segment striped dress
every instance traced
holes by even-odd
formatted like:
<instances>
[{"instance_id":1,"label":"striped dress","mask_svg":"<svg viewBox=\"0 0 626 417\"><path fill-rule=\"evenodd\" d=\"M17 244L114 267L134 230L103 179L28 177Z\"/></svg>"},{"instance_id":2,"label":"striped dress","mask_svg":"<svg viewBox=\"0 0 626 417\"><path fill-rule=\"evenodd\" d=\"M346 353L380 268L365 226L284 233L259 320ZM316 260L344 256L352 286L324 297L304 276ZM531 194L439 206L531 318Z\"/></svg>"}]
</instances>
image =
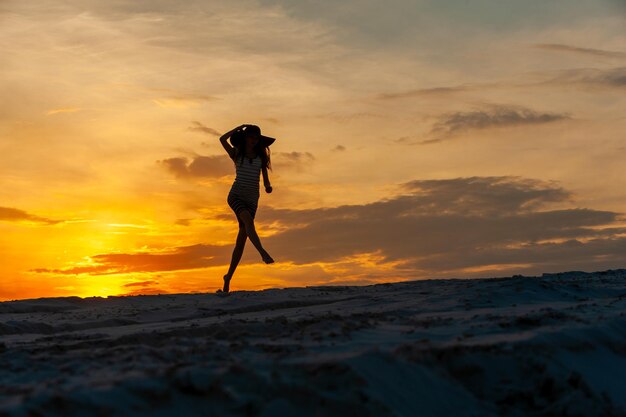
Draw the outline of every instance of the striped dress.
<instances>
[{"instance_id":1,"label":"striped dress","mask_svg":"<svg viewBox=\"0 0 626 417\"><path fill-rule=\"evenodd\" d=\"M258 154L255 158L251 159L244 156L243 161L236 157L236 177L228 195L227 201L229 205L233 210L237 216L239 223L241 224L238 214L242 209L247 209L254 219L257 210L260 193L259 180L262 164L261 158Z\"/></svg>"}]
</instances>

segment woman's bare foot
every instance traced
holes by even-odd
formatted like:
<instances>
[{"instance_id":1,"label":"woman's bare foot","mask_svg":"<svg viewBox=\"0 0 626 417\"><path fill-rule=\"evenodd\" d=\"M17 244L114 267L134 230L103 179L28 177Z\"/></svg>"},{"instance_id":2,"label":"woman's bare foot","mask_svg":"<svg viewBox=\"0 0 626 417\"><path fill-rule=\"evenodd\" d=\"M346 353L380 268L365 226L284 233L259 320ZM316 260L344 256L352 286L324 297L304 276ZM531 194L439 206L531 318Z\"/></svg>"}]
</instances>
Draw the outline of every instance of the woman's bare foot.
<instances>
[{"instance_id":1,"label":"woman's bare foot","mask_svg":"<svg viewBox=\"0 0 626 417\"><path fill-rule=\"evenodd\" d=\"M263 261L267 264L274 263L274 262L273 258L268 254L270 253L264 252L265 253L261 254Z\"/></svg>"},{"instance_id":2,"label":"woman's bare foot","mask_svg":"<svg viewBox=\"0 0 626 417\"><path fill-rule=\"evenodd\" d=\"M231 275L227 274L222 278L224 279L223 292L228 293L229 291L229 284L232 277Z\"/></svg>"}]
</instances>

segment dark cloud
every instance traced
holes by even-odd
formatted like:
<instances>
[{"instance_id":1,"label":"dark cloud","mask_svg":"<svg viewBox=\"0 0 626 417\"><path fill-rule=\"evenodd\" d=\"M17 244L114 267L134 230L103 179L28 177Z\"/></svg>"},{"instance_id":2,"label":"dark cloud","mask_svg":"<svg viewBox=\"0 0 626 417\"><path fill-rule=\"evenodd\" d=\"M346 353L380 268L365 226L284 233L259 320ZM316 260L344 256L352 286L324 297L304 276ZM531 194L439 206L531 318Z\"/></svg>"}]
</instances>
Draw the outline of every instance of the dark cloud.
<instances>
[{"instance_id":1,"label":"dark cloud","mask_svg":"<svg viewBox=\"0 0 626 417\"><path fill-rule=\"evenodd\" d=\"M442 115L432 128L431 133L437 136L449 136L462 132L475 129L483 129L497 127L529 125L542 124L571 118L568 114L538 112L524 108L508 106L496 106L492 109L475 111L450 113Z\"/></svg>"},{"instance_id":2,"label":"dark cloud","mask_svg":"<svg viewBox=\"0 0 626 417\"><path fill-rule=\"evenodd\" d=\"M425 140L415 143L411 143L411 145L423 145L435 143L440 142L443 140L441 139L427 139L429 140Z\"/></svg>"},{"instance_id":3,"label":"dark cloud","mask_svg":"<svg viewBox=\"0 0 626 417\"><path fill-rule=\"evenodd\" d=\"M586 241L574 238L558 242L537 242L510 248L499 246L487 247L480 250L458 249L453 257L438 254L409 262L404 267L417 267L432 271L479 267L487 265L528 265L514 268L519 270L526 269L531 273L539 274L543 272L571 270L583 270L592 271L622 267L626 261L626 238L622 237L590 239ZM622 235L626 229L621 229Z\"/></svg>"},{"instance_id":4,"label":"dark cloud","mask_svg":"<svg viewBox=\"0 0 626 417\"><path fill-rule=\"evenodd\" d=\"M192 125L188 129L193 131L197 131L209 134L215 136L219 137L223 134L212 128L205 126L201 123L197 121L192 121Z\"/></svg>"},{"instance_id":5,"label":"dark cloud","mask_svg":"<svg viewBox=\"0 0 626 417\"><path fill-rule=\"evenodd\" d=\"M278 152L272 153L272 168L279 170L290 170L298 172L305 171L308 167L316 158L311 152L303 152L293 151L291 152Z\"/></svg>"},{"instance_id":6,"label":"dark cloud","mask_svg":"<svg viewBox=\"0 0 626 417\"><path fill-rule=\"evenodd\" d=\"M202 177L217 178L228 175L234 175L235 168L232 160L226 155L215 155L211 156L197 156L190 161L184 157L177 157L165 159L157 162L166 167L168 171L180 178L187 178Z\"/></svg>"},{"instance_id":7,"label":"dark cloud","mask_svg":"<svg viewBox=\"0 0 626 417\"><path fill-rule=\"evenodd\" d=\"M392 93L381 93L376 96L377 99L387 100L392 99L439 95L447 95L452 93L456 93L477 90L482 86L475 83L475 85L452 86L448 87L439 87L415 89ZM487 84L490 86L494 84Z\"/></svg>"},{"instance_id":8,"label":"dark cloud","mask_svg":"<svg viewBox=\"0 0 626 417\"><path fill-rule=\"evenodd\" d=\"M30 214L22 210L17 209L13 208L4 207L0 207L0 221L8 221L12 222L27 221L46 224L51 225L61 223L61 221L53 220L46 218Z\"/></svg>"},{"instance_id":9,"label":"dark cloud","mask_svg":"<svg viewBox=\"0 0 626 417\"><path fill-rule=\"evenodd\" d=\"M587 68L568 69L542 74L546 79L539 81L528 81L490 82L416 89L389 93L381 93L375 96L376 99L387 100L420 97L448 96L459 93L468 92L479 92L489 89L511 89L511 88L528 90L530 88L555 87L577 85L583 87L617 88L626 86L626 66L607 69ZM549 44L543 44L536 47L555 50L566 50L572 52L583 53L597 56L626 57L626 53L583 48L569 47L565 45Z\"/></svg>"},{"instance_id":10,"label":"dark cloud","mask_svg":"<svg viewBox=\"0 0 626 417\"><path fill-rule=\"evenodd\" d=\"M345 151L346 149L346 147L342 145L337 145L336 147L331 150L335 151L339 151L337 152Z\"/></svg>"},{"instance_id":11,"label":"dark cloud","mask_svg":"<svg viewBox=\"0 0 626 417\"><path fill-rule=\"evenodd\" d=\"M211 266L223 265L229 261L233 247L197 244L189 246L175 248L167 253L152 253L148 252L125 254L121 253L99 254L91 257L93 265L73 267L62 269L53 269L39 268L32 271L42 273L53 273L70 275L79 274L100 275L137 272L153 272L203 268Z\"/></svg>"},{"instance_id":12,"label":"dark cloud","mask_svg":"<svg viewBox=\"0 0 626 417\"><path fill-rule=\"evenodd\" d=\"M508 176L498 177L473 177L445 180L418 180L410 181L401 185L401 190L410 193L413 197L428 201L427 207L422 204L413 209L420 212L447 213L462 213L468 215L497 215L501 213L512 213L527 212L541 207L548 203L571 200L572 194L560 187L553 186L548 182L532 179Z\"/></svg>"},{"instance_id":13,"label":"dark cloud","mask_svg":"<svg viewBox=\"0 0 626 417\"><path fill-rule=\"evenodd\" d=\"M411 145L423 145L441 142L443 139L441 138L429 139L418 141L417 141L413 138L405 136L394 140L395 144L396 143Z\"/></svg>"},{"instance_id":14,"label":"dark cloud","mask_svg":"<svg viewBox=\"0 0 626 417\"><path fill-rule=\"evenodd\" d=\"M170 172L180 178L218 178L223 176L235 174L235 167L233 161L226 155L215 155L211 156L197 156L190 161L187 157L176 157L164 159L157 162L165 167ZM277 152L272 154L272 168L301 170L307 164L315 160L315 156L309 152Z\"/></svg>"},{"instance_id":15,"label":"dark cloud","mask_svg":"<svg viewBox=\"0 0 626 417\"><path fill-rule=\"evenodd\" d=\"M183 104L191 102L195 102L196 103L201 102L218 100L218 98L211 96L203 94L184 92L163 88L149 88L149 90L153 92L158 92L160 96L152 100L161 105L166 105L170 102Z\"/></svg>"},{"instance_id":16,"label":"dark cloud","mask_svg":"<svg viewBox=\"0 0 626 417\"><path fill-rule=\"evenodd\" d=\"M124 284L124 287L128 290L124 294L125 296L142 295L146 295L165 294L169 292L159 287L159 282L155 280L147 280L145 281L135 282Z\"/></svg>"},{"instance_id":17,"label":"dark cloud","mask_svg":"<svg viewBox=\"0 0 626 417\"><path fill-rule=\"evenodd\" d=\"M399 185L399 193L394 197L367 204L300 210L260 207L257 218L257 227L276 222L287 230L262 238L263 244L278 262L290 262L301 265L319 262L340 262L353 255L364 253L379 253L385 262L398 262L398 272L412 277L461 274L468 277L464 268L483 268L496 264L514 265L517 270L541 272L554 269L615 267L626 262L626 229L617 223L626 219L620 213L585 208L549 209L549 205L571 203L572 196L570 192L549 182L518 177L503 176L458 178L438 180L416 180ZM37 272L105 274L127 272L149 272L197 268L228 264L233 246L194 245L174 249L168 253L106 254L92 257L93 265L57 270L41 269ZM250 244L246 252L256 263L261 261ZM233 220L232 215L223 214L215 218Z\"/></svg>"},{"instance_id":18,"label":"dark cloud","mask_svg":"<svg viewBox=\"0 0 626 417\"><path fill-rule=\"evenodd\" d=\"M591 48L587 48L577 47L569 45L559 44L534 44L533 47L543 49L555 51L559 51L573 53L595 56L607 57L616 58L626 58L626 53L624 52L603 50Z\"/></svg>"},{"instance_id":19,"label":"dark cloud","mask_svg":"<svg viewBox=\"0 0 626 417\"><path fill-rule=\"evenodd\" d=\"M293 151L291 152L278 152L274 154L278 156L285 162L289 161L290 162L300 163L308 160L311 161L316 159L310 152L301 152Z\"/></svg>"},{"instance_id":20,"label":"dark cloud","mask_svg":"<svg viewBox=\"0 0 626 417\"><path fill-rule=\"evenodd\" d=\"M336 260L339 256L382 250L390 261L441 254L452 257L463 251L477 251L494 246L504 248L513 243L596 236L593 227L607 225L617 220L617 213L587 209L574 209L547 211L535 210L549 203L566 201L571 195L562 189L539 181L509 177L473 177L444 180L413 181L402 186L408 194L366 205L342 206L336 208L312 210L263 209L260 219L270 222L277 221L287 225L294 224L295 228L269 238L270 248L295 263Z\"/></svg>"},{"instance_id":21,"label":"dark cloud","mask_svg":"<svg viewBox=\"0 0 626 417\"><path fill-rule=\"evenodd\" d=\"M171 293L171 292L158 287L141 287L143 288L138 288L123 294L125 296L151 295L158 295Z\"/></svg>"},{"instance_id":22,"label":"dark cloud","mask_svg":"<svg viewBox=\"0 0 626 417\"><path fill-rule=\"evenodd\" d=\"M626 67L616 67L618 68L605 69L587 68L563 70L558 72L557 75L549 79L537 84L542 85L575 85L591 87L614 88L621 88L626 87Z\"/></svg>"},{"instance_id":23,"label":"dark cloud","mask_svg":"<svg viewBox=\"0 0 626 417\"><path fill-rule=\"evenodd\" d=\"M150 280L146 280L148 281L142 281L129 283L122 285L125 287L139 287L150 286L154 284L158 284L158 281Z\"/></svg>"}]
</instances>

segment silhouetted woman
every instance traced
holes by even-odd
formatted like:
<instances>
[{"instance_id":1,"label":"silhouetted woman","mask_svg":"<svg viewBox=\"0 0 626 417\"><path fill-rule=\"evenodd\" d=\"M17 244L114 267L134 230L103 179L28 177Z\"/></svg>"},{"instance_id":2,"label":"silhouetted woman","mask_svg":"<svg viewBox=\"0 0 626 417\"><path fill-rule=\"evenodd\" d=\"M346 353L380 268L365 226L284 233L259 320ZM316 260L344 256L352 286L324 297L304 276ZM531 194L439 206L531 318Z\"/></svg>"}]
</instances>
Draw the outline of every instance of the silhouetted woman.
<instances>
[{"instance_id":1,"label":"silhouetted woman","mask_svg":"<svg viewBox=\"0 0 626 417\"><path fill-rule=\"evenodd\" d=\"M256 232L254 221L260 195L259 188L259 176L262 171L265 190L268 194L272 192L267 170L271 168L269 147L276 139L262 135L259 127L255 125L244 124L220 136L220 141L234 163L236 168L236 177L227 198L227 202L235 213L239 226L239 230L232 256L230 267L224 278L223 290L217 290L218 293L228 294L230 281L241 258L248 236L261 255L263 261L268 264L275 262L263 247ZM226 141L229 137L233 147Z\"/></svg>"}]
</instances>

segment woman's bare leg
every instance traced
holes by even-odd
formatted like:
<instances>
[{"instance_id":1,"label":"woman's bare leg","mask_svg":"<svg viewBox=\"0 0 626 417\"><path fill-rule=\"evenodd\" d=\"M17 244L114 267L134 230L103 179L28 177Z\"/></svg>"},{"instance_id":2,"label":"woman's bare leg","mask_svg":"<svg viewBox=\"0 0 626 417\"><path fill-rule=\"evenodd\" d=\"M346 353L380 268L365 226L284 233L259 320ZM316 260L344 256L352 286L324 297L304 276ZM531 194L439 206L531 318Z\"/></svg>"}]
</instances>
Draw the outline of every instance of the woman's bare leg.
<instances>
[{"instance_id":1,"label":"woman's bare leg","mask_svg":"<svg viewBox=\"0 0 626 417\"><path fill-rule=\"evenodd\" d=\"M254 220L248 210L240 210L240 217L243 222L245 226L246 233L249 238L261 255L264 262L269 264L274 262L274 261L267 251L263 248L255 228Z\"/></svg>"},{"instance_id":2,"label":"woman's bare leg","mask_svg":"<svg viewBox=\"0 0 626 417\"><path fill-rule=\"evenodd\" d=\"M247 237L246 231L244 226L240 225L239 232L237 236L236 243L232 255L230 266L228 271L224 278L223 292L229 292L229 283L242 256L244 249Z\"/></svg>"}]
</instances>

